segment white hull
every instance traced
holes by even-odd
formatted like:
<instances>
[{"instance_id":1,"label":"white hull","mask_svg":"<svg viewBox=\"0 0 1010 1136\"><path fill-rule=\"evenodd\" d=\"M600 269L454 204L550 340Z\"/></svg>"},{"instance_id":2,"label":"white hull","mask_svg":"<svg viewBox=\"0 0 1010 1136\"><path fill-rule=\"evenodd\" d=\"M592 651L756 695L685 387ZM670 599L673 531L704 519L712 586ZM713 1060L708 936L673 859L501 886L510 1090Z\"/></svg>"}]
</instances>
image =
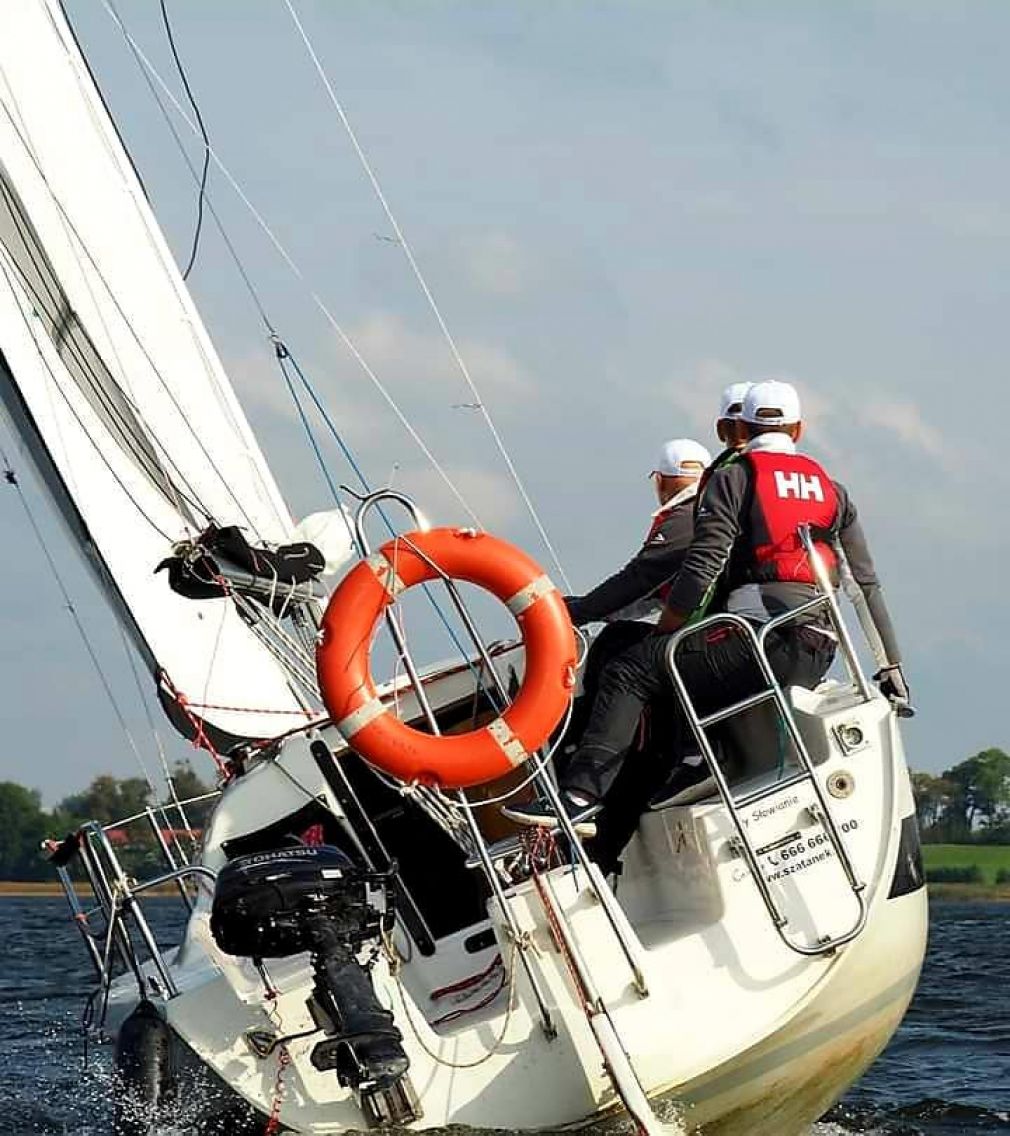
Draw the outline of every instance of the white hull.
<instances>
[{"instance_id":1,"label":"white hull","mask_svg":"<svg viewBox=\"0 0 1010 1136\"><path fill-rule=\"evenodd\" d=\"M867 923L855 940L830 954L804 957L783 944L742 861L728 854L729 818L717 800L647 814L629 851L617 896L648 985L648 996L640 996L602 908L568 867L543 878L577 941L582 962L593 976L615 1031L658 1115L706 1133L801 1133L837 1099L887 1043L913 993L926 942L926 899L920 878L889 897L907 856L912 802L893 718L882 699L865 704L838 690L820 702L805 694L799 718L812 750L826 756L817 767L823 785L842 769L854 783L854 792L832 805L858 873L867 881ZM556 948L536 886L529 879L508 892L513 911L528 937L528 957L553 1009L559 1036L547 1039L525 976L490 902L496 939L478 953L465 953L463 942L489 925L471 926L439 939L436 953L423 958L399 928L395 940L408 958L396 982L383 961L373 971L380 1000L394 1010L411 1062L410 1079L424 1110L417 1129L462 1124L478 1128L534 1129L581 1125L621 1107L563 957ZM211 941L206 903L195 914L173 972L182 992L163 1006L168 1024L210 1068L262 1113L269 1114L276 1097L278 1057L256 1057L244 1036L251 1029L291 1035L313 1027L305 1005L312 981L304 956L267 963L280 997L272 1004L250 963L224 956ZM223 862L220 843L263 826L306 802L287 774L311 792L328 792L302 742L294 740L277 763L259 765L226 792L209 835L205 861L213 869ZM331 1072L317 1072L308 1058L318 1035L289 1043L290 1064L282 1073L281 1121L299 1133L335 1133L364 1126L359 1104ZM794 930L805 926L810 939L843 932L855 909L834 857L816 859L788 876L781 892ZM453 1004L431 1003L430 991L484 970L497 952L515 972L511 1011L504 991L488 1007L438 1028L427 1023ZM755 844L795 823L801 790L789 789L780 808L762 803ZM831 727L840 721L860 723L869 743L847 756L833 748ZM804 860L801 841L785 848L786 861Z\"/></svg>"}]
</instances>

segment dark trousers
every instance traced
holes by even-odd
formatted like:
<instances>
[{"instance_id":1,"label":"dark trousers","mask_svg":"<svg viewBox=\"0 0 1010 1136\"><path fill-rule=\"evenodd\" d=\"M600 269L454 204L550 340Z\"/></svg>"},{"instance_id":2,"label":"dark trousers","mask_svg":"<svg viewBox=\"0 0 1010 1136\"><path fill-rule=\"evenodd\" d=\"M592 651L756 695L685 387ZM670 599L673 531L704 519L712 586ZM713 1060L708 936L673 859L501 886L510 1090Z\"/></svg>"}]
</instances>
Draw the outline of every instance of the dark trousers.
<instances>
[{"instance_id":1,"label":"dark trousers","mask_svg":"<svg viewBox=\"0 0 1010 1136\"><path fill-rule=\"evenodd\" d=\"M675 696L665 659L671 636L653 634L638 641L609 662L601 674L597 694L579 748L561 776L563 787L597 800L604 798L620 770L626 751L632 742L643 708L652 699ZM765 685L744 636L731 629L716 627L690 637L678 651L677 664L698 713L704 715L757 692ZM811 629L791 628L770 635L766 644L767 658L780 685L815 686L830 667L834 651L831 641Z\"/></svg>"},{"instance_id":2,"label":"dark trousers","mask_svg":"<svg viewBox=\"0 0 1010 1136\"><path fill-rule=\"evenodd\" d=\"M564 751L566 747L579 743L590 718L603 673L608 664L630 647L654 634L654 625L637 621L615 621L606 625L593 640L587 653L582 673L582 693L574 702L571 718L559 750Z\"/></svg>"}]
</instances>

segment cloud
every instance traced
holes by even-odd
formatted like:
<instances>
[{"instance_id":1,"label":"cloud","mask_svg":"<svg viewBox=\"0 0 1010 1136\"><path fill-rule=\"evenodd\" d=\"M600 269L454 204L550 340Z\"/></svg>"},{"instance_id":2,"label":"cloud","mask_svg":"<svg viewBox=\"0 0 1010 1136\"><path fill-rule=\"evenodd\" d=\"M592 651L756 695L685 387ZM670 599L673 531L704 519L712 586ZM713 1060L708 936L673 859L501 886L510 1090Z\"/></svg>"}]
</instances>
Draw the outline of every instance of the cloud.
<instances>
[{"instance_id":1,"label":"cloud","mask_svg":"<svg viewBox=\"0 0 1010 1136\"><path fill-rule=\"evenodd\" d=\"M943 459L945 452L940 431L925 421L918 406L910 402L895 400L876 400L859 406L857 410L860 420L868 425L883 429L894 435L902 444L911 449L916 449L932 457Z\"/></svg>"},{"instance_id":2,"label":"cloud","mask_svg":"<svg viewBox=\"0 0 1010 1136\"><path fill-rule=\"evenodd\" d=\"M684 372L663 383L662 392L683 416L683 423L676 428L686 433L692 429L699 439L706 442L711 438L714 423L718 410L718 397L725 387L744 378L742 372L732 364L717 358L705 358L694 363Z\"/></svg>"},{"instance_id":3,"label":"cloud","mask_svg":"<svg viewBox=\"0 0 1010 1136\"><path fill-rule=\"evenodd\" d=\"M920 207L924 219L935 227L956 237L971 238L981 237L1004 238L1010 233L1010 212L1000 202L983 200L969 201L946 200L938 202L926 203Z\"/></svg>"},{"instance_id":4,"label":"cloud","mask_svg":"<svg viewBox=\"0 0 1010 1136\"><path fill-rule=\"evenodd\" d=\"M486 529L493 532L501 532L517 520L521 512L521 505L516 488L510 478L505 474L467 466L444 467L446 473ZM396 471L396 487L407 488L433 525L452 524L473 524L472 518L468 517L457 499L437 472L429 466Z\"/></svg>"},{"instance_id":5,"label":"cloud","mask_svg":"<svg viewBox=\"0 0 1010 1136\"><path fill-rule=\"evenodd\" d=\"M515 238L501 231L488 231L464 237L460 243L460 256L461 268L470 284L479 291L498 297L519 295L536 282L539 272L531 256Z\"/></svg>"},{"instance_id":6,"label":"cloud","mask_svg":"<svg viewBox=\"0 0 1010 1136\"><path fill-rule=\"evenodd\" d=\"M455 396L460 401L469 401L473 397L462 376L445 339L439 332L419 332L411 329L397 314L378 312L345 329L351 341L378 377L393 393L407 385L444 396ZM474 383L481 393L507 406L510 398L521 394L526 398L533 392L534 382L518 362L499 346L471 339L460 339L457 345ZM346 356L346 348L339 342L338 350Z\"/></svg>"}]
</instances>

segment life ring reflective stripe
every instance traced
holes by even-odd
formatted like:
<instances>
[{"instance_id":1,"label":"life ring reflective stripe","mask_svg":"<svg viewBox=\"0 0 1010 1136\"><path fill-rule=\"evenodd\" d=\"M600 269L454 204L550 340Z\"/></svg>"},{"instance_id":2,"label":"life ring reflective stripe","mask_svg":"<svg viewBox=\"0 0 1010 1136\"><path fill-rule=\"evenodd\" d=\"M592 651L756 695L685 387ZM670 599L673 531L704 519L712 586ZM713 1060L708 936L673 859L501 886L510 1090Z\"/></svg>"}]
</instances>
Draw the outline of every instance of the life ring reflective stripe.
<instances>
[{"instance_id":1,"label":"life ring reflective stripe","mask_svg":"<svg viewBox=\"0 0 1010 1136\"><path fill-rule=\"evenodd\" d=\"M576 662L575 638L564 602L555 586L531 558L508 542L475 530L443 528L402 534L356 565L335 590L324 615L317 655L317 674L325 705L342 736L365 759L402 780L458 788L493 780L520 764L543 745L564 714L572 692ZM405 589L439 577L434 565L452 579L470 582L491 592L507 605L520 626L526 654L524 679L512 704L489 725L461 734L434 736L406 725L379 699L370 671L370 645L383 610Z\"/></svg>"}]
</instances>

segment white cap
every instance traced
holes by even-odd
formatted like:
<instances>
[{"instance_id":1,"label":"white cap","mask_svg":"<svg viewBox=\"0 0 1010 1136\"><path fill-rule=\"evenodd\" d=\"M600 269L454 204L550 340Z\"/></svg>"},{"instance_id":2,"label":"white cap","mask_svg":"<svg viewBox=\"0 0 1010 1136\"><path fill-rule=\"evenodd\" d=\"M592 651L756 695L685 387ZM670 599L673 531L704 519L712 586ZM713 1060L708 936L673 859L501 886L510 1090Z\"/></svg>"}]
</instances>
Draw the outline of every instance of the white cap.
<instances>
[{"instance_id":1,"label":"white cap","mask_svg":"<svg viewBox=\"0 0 1010 1136\"><path fill-rule=\"evenodd\" d=\"M801 420L801 408L798 393L790 383L772 379L753 383L745 395L741 417L747 423L757 425L789 425L797 423Z\"/></svg>"},{"instance_id":2,"label":"white cap","mask_svg":"<svg viewBox=\"0 0 1010 1136\"><path fill-rule=\"evenodd\" d=\"M738 420L741 416L743 400L753 384L750 382L742 381L733 383L726 387L721 396L718 419Z\"/></svg>"},{"instance_id":3,"label":"white cap","mask_svg":"<svg viewBox=\"0 0 1010 1136\"><path fill-rule=\"evenodd\" d=\"M656 466L652 472L668 477L681 476L699 476L712 460L708 450L698 442L684 438L669 440L662 446Z\"/></svg>"}]
</instances>

